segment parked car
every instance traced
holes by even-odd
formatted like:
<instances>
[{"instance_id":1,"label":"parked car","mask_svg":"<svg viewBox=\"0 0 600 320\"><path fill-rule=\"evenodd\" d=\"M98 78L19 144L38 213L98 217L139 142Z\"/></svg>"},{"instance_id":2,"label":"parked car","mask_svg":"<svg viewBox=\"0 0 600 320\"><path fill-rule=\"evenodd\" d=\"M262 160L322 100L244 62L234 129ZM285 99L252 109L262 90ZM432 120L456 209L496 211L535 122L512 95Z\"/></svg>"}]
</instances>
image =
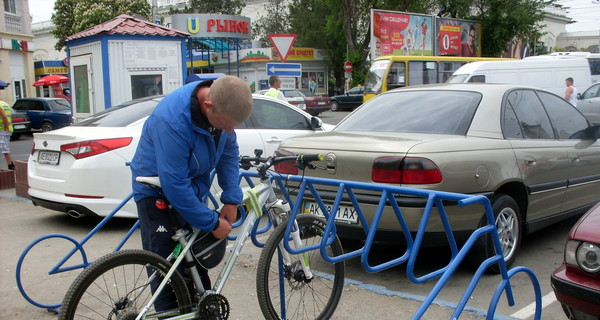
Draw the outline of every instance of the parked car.
<instances>
[{"instance_id":1,"label":"parked car","mask_svg":"<svg viewBox=\"0 0 600 320\"><path fill-rule=\"evenodd\" d=\"M564 254L564 263L551 275L551 282L554 292L568 319L579 320L600 319L600 234L599 230L600 222L600 202L587 212L572 228L567 238Z\"/></svg>"},{"instance_id":2,"label":"parked car","mask_svg":"<svg viewBox=\"0 0 600 320\"><path fill-rule=\"evenodd\" d=\"M344 119L331 131L312 136L291 138L280 145L278 152L283 154L324 153L329 162L317 163L327 170L308 170L304 174L319 177L460 193L484 195L491 201L506 261L510 266L517 255L523 236L574 215L583 213L600 199L600 155L599 126L592 126L581 113L561 97L544 90L516 85L490 84L440 84L427 86L413 86L383 93L364 104ZM483 208L450 206L446 208L452 228L459 238L465 238L481 225ZM398 202L412 232L417 231L425 202L406 197L398 197ZM393 211L388 207L382 219L376 240L392 242L403 238ZM353 220L338 224L337 233L345 239L365 239L365 233L355 215ZM426 233L428 245L447 245L440 218L433 216ZM380 199L365 191L357 196L367 220L371 220ZM475 261L494 255L491 240L486 238L478 243L471 257ZM331 204L337 188L323 186L318 190L321 198ZM304 208L308 213L315 205L308 197ZM352 209L352 203L344 201L341 210Z\"/></svg>"},{"instance_id":3,"label":"parked car","mask_svg":"<svg viewBox=\"0 0 600 320\"><path fill-rule=\"evenodd\" d=\"M285 98L287 102L305 111L314 116L317 116L321 113L330 109L331 102L330 98L317 95L309 90L303 89L278 89L283 93ZM258 94L264 95L268 90L260 90Z\"/></svg>"},{"instance_id":4,"label":"parked car","mask_svg":"<svg viewBox=\"0 0 600 320\"><path fill-rule=\"evenodd\" d=\"M107 216L131 191L131 173L126 163L132 159L138 143L143 124L148 116L163 97L149 97L128 102L100 112L87 119L70 126L48 133L34 133L34 147L28 163L29 194L34 204L59 211L66 212L75 217L86 215ZM316 133L333 127L285 102L261 95L253 95L254 102L251 117L236 129L241 155L254 156L254 149L263 149L265 155L273 154L280 142L289 137ZM135 206L132 201L116 215L123 217L137 217Z\"/></svg>"},{"instance_id":5,"label":"parked car","mask_svg":"<svg viewBox=\"0 0 600 320\"><path fill-rule=\"evenodd\" d=\"M364 86L357 86L349 90L343 95L338 95L330 97L331 103L331 111L340 111L346 109L353 109L359 106L363 103L363 98Z\"/></svg>"},{"instance_id":6,"label":"parked car","mask_svg":"<svg viewBox=\"0 0 600 320\"><path fill-rule=\"evenodd\" d=\"M73 121L71 106L67 100L62 98L21 98L14 103L13 108L15 111L26 112L30 120L32 130L40 130L44 132L71 125Z\"/></svg>"},{"instance_id":7,"label":"parked car","mask_svg":"<svg viewBox=\"0 0 600 320\"><path fill-rule=\"evenodd\" d=\"M10 140L18 140L22 134L31 133L31 124L28 116L26 112L15 111L14 108L11 112L11 119L13 126L13 132L11 135Z\"/></svg>"},{"instance_id":8,"label":"parked car","mask_svg":"<svg viewBox=\"0 0 600 320\"><path fill-rule=\"evenodd\" d=\"M587 117L589 121L596 124L600 123L600 83L596 83L588 88L582 93L578 95L577 108Z\"/></svg>"}]
</instances>

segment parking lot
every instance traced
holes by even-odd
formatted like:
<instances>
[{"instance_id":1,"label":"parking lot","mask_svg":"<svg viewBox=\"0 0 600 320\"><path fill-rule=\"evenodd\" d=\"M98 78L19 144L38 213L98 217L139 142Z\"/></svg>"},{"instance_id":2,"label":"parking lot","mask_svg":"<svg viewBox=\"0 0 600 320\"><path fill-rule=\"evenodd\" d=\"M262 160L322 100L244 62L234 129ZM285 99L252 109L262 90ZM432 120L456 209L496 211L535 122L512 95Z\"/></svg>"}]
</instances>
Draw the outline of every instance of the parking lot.
<instances>
[{"instance_id":1,"label":"parking lot","mask_svg":"<svg viewBox=\"0 0 600 320\"><path fill-rule=\"evenodd\" d=\"M98 223L98 219L73 219L64 214L32 206L30 202L15 196L14 190L0 190L1 221L3 228L0 239L5 246L1 253L1 266L4 273L1 279L1 295L7 298L0 310L0 319L21 318L50 319L53 315L28 303L20 294L15 282L15 270L20 254L29 243L43 235L53 233L63 233L80 240ZM404 265L373 274L365 273L357 258L346 262L347 285L334 318L341 319L374 317L382 319L391 318L390 312L394 312L394 318L409 319L436 282L413 284L407 279ZM551 272L560 265L565 238L575 219L571 219L524 238L523 247L515 265L528 267L535 272L540 283L544 300L543 319L557 320L566 319L559 305L555 300L549 280ZM72 247L65 241L43 243L40 250L33 251L25 261L22 275L29 294L32 293L34 300L50 303L60 301L70 283L79 271L51 276L44 274ZM255 268L259 250L248 243L224 293L232 305L232 319L261 318L254 290ZM425 319L441 319L448 318L472 277L474 271L472 267L465 265L458 270L426 315ZM514 307L507 306L506 300L502 298L497 310L497 319L533 319L533 309L530 305L534 298L530 282L524 277L517 276L512 282L516 303ZM112 250L130 227L134 221L122 219L112 221L85 246L88 259L92 261ZM491 297L500 279L497 275L485 275L470 300L461 319L483 319ZM420 256L416 269L417 277L448 264L448 254L443 250L426 250ZM402 254L397 247L377 246L371 251L370 262L375 264L390 260ZM12 142L11 147L15 160L27 159L31 148L31 137L26 136L20 140ZM345 113L326 112L321 117L325 122L336 123ZM140 247L136 235L125 247Z\"/></svg>"}]
</instances>

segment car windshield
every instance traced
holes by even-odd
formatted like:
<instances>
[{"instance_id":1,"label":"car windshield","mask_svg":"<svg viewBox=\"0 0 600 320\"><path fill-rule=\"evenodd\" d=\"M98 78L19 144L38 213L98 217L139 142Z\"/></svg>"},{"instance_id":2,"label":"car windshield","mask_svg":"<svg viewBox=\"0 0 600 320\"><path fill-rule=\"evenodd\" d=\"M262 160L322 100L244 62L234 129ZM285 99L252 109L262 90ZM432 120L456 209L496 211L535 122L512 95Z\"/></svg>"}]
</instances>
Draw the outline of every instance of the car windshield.
<instances>
[{"instance_id":1,"label":"car windshield","mask_svg":"<svg viewBox=\"0 0 600 320\"><path fill-rule=\"evenodd\" d=\"M358 131L428 133L443 134L465 135L480 101L482 97L480 93L463 91L425 90L427 91L401 91L377 96L366 103L346 118L336 127L333 131Z\"/></svg>"},{"instance_id":2,"label":"car windshield","mask_svg":"<svg viewBox=\"0 0 600 320\"><path fill-rule=\"evenodd\" d=\"M97 113L92 116L81 121L72 126L97 127L124 127L130 124L146 117L154 110L161 98L154 97L150 99L141 99L135 100L119 105L110 108Z\"/></svg>"},{"instance_id":3,"label":"car windshield","mask_svg":"<svg viewBox=\"0 0 600 320\"><path fill-rule=\"evenodd\" d=\"M317 96L316 94L308 90L299 90L303 95L309 97L313 97Z\"/></svg>"},{"instance_id":4,"label":"car windshield","mask_svg":"<svg viewBox=\"0 0 600 320\"><path fill-rule=\"evenodd\" d=\"M457 75L453 75L445 82L448 83L464 83L464 81L468 76L468 74L455 74Z\"/></svg>"},{"instance_id":5,"label":"car windshield","mask_svg":"<svg viewBox=\"0 0 600 320\"><path fill-rule=\"evenodd\" d=\"M383 82L383 78L390 64L390 60L380 60L374 62L369 71L367 75L364 92L368 94L376 94L380 93L382 88Z\"/></svg>"},{"instance_id":6,"label":"car windshield","mask_svg":"<svg viewBox=\"0 0 600 320\"><path fill-rule=\"evenodd\" d=\"M67 100L62 99L60 100L50 100L48 101L53 111L66 110L71 110L71 106Z\"/></svg>"}]
</instances>

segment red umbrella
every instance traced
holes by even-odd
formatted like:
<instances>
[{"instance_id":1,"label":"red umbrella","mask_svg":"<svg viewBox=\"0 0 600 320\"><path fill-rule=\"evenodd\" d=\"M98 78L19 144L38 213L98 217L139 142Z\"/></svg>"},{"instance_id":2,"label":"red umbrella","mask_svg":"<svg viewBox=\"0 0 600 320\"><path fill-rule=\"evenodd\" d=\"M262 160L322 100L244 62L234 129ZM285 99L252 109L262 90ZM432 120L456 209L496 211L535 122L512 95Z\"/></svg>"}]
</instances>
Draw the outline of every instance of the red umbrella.
<instances>
[{"instance_id":1,"label":"red umbrella","mask_svg":"<svg viewBox=\"0 0 600 320\"><path fill-rule=\"evenodd\" d=\"M65 76L61 75L48 75L37 80L33 85L34 86L49 86L54 84L58 84L65 83L69 82L69 78Z\"/></svg>"}]
</instances>

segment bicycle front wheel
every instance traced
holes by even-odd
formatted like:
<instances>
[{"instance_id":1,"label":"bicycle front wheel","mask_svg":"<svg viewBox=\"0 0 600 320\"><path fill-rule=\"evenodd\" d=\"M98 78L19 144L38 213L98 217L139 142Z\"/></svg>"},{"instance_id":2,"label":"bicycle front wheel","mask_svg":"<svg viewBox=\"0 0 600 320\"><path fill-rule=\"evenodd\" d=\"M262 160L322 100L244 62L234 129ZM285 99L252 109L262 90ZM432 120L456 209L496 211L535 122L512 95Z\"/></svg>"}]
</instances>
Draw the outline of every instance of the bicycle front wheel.
<instances>
[{"instance_id":1,"label":"bicycle front wheel","mask_svg":"<svg viewBox=\"0 0 600 320\"><path fill-rule=\"evenodd\" d=\"M59 314L59 320L85 319L135 319L141 309L149 302L154 290L162 280L171 267L170 263L158 255L144 250L121 250L104 256L85 269L75 280L67 292ZM146 319L154 319L186 313L191 310L190 295L185 282L179 272L175 272L157 300L147 313Z\"/></svg>"},{"instance_id":2,"label":"bicycle front wheel","mask_svg":"<svg viewBox=\"0 0 600 320\"><path fill-rule=\"evenodd\" d=\"M344 262L339 262L334 264L324 261L321 256L319 248L299 255L292 255L284 251L283 243L286 225L282 224L273 231L261 253L258 264L257 277L257 294L261 310L266 319L329 319L333 314L341 297L344 280ZM304 247L320 243L327 223L325 219L310 215L298 215L297 222ZM329 256L337 256L342 254L342 247L337 237L327 249ZM305 257L314 276L311 280L307 278L302 268L301 262ZM288 239L291 248L295 247L292 239Z\"/></svg>"}]
</instances>

